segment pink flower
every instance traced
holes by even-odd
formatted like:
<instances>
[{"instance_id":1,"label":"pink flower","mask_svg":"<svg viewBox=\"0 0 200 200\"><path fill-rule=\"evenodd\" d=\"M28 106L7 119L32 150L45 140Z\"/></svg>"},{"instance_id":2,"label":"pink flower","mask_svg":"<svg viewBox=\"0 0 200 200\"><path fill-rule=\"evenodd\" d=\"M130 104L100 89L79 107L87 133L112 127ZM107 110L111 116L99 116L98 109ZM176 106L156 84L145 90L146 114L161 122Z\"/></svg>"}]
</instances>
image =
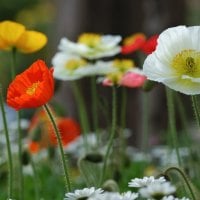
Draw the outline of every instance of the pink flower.
<instances>
[{"instance_id":1,"label":"pink flower","mask_svg":"<svg viewBox=\"0 0 200 200\"><path fill-rule=\"evenodd\" d=\"M134 88L143 86L143 85L146 80L146 76L143 75L139 73L135 72L127 72L122 78L120 81L120 85L127 87Z\"/></svg>"},{"instance_id":2,"label":"pink flower","mask_svg":"<svg viewBox=\"0 0 200 200\"><path fill-rule=\"evenodd\" d=\"M113 86L115 84L112 82L113 81L108 78L104 78L106 79L103 79L102 84L104 86Z\"/></svg>"}]
</instances>

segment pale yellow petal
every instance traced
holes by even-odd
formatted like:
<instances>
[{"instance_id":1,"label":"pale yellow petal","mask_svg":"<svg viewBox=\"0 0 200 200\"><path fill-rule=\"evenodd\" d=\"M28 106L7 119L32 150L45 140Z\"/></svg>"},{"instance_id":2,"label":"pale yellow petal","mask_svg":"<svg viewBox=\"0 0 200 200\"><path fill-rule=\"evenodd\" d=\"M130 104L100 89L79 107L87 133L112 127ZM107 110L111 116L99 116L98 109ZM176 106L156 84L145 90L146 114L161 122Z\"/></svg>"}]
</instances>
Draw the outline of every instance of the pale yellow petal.
<instances>
[{"instance_id":1,"label":"pale yellow petal","mask_svg":"<svg viewBox=\"0 0 200 200\"><path fill-rule=\"evenodd\" d=\"M39 50L45 46L47 42L47 38L43 33L35 31L25 31L21 36L18 41L16 45L17 49L22 52L25 53L31 53L35 52Z\"/></svg>"},{"instance_id":2,"label":"pale yellow petal","mask_svg":"<svg viewBox=\"0 0 200 200\"><path fill-rule=\"evenodd\" d=\"M4 21L0 22L0 49L4 50L10 48L10 47L14 47L16 43L21 36L24 32L25 31L25 27L21 24L15 22L9 21L5 20L7 21Z\"/></svg>"}]
</instances>

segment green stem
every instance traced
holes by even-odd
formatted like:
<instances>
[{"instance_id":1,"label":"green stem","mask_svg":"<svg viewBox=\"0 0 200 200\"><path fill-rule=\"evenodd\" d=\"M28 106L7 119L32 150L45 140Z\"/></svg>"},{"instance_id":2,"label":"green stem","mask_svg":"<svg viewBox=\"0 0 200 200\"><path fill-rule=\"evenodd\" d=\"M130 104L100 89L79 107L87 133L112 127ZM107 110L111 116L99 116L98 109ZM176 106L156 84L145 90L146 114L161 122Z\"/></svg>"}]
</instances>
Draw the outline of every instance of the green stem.
<instances>
[{"instance_id":1,"label":"green stem","mask_svg":"<svg viewBox=\"0 0 200 200\"><path fill-rule=\"evenodd\" d=\"M40 200L39 191L38 183L39 184L38 176L35 164L32 157L31 156L30 161L33 172L34 183L35 189L35 198L36 200Z\"/></svg>"},{"instance_id":2,"label":"green stem","mask_svg":"<svg viewBox=\"0 0 200 200\"><path fill-rule=\"evenodd\" d=\"M148 94L147 92L143 92L142 97L142 118L143 118L142 122L143 132L141 145L142 149L143 152L147 153L148 145L148 118L149 114L148 99Z\"/></svg>"},{"instance_id":3,"label":"green stem","mask_svg":"<svg viewBox=\"0 0 200 200\"><path fill-rule=\"evenodd\" d=\"M81 126L83 131L84 145L86 151L87 153L88 149L87 134L88 134L90 130L89 126L88 117L86 109L84 100L80 90L79 87L76 82L72 82L72 86L75 97L76 103L77 101L79 115Z\"/></svg>"},{"instance_id":4,"label":"green stem","mask_svg":"<svg viewBox=\"0 0 200 200\"><path fill-rule=\"evenodd\" d=\"M7 123L5 110L4 108L3 93L1 83L0 86L0 103L2 116L4 128L5 135L6 141L7 150L8 158L9 177L8 178L9 182L8 189L8 199L12 199L13 197L13 167L12 158L10 142L9 137L9 133Z\"/></svg>"},{"instance_id":5,"label":"green stem","mask_svg":"<svg viewBox=\"0 0 200 200\"><path fill-rule=\"evenodd\" d=\"M122 87L122 98L121 103L122 101L121 106L121 116L120 114L121 118L120 120L121 124L121 128L124 129L126 126L126 113L127 99L127 92L125 87Z\"/></svg>"},{"instance_id":6,"label":"green stem","mask_svg":"<svg viewBox=\"0 0 200 200\"><path fill-rule=\"evenodd\" d=\"M92 104L92 108L93 124L93 128L96 135L97 140L97 144L99 144L99 132L98 127L99 129L98 125L99 127L98 122L98 106L97 93L96 80L96 76L92 76L91 79L91 88Z\"/></svg>"},{"instance_id":7,"label":"green stem","mask_svg":"<svg viewBox=\"0 0 200 200\"><path fill-rule=\"evenodd\" d=\"M196 95L193 95L191 96L192 100L193 108L197 123L200 128L200 112L198 104L198 100Z\"/></svg>"},{"instance_id":8,"label":"green stem","mask_svg":"<svg viewBox=\"0 0 200 200\"><path fill-rule=\"evenodd\" d=\"M164 174L166 174L167 176L168 172L172 171L176 171L181 175L184 180L184 181L186 184L191 194L193 200L197 200L195 196L195 192L194 194L191 184L190 186L190 182L185 174L180 168L176 167L172 167L168 168L167 170L165 170Z\"/></svg>"},{"instance_id":9,"label":"green stem","mask_svg":"<svg viewBox=\"0 0 200 200\"><path fill-rule=\"evenodd\" d=\"M18 134L18 146L19 162L19 188L20 194L19 192L20 198L20 200L23 200L24 198L24 182L23 178L22 159L22 134L20 121L21 117L20 115L20 111L18 111L17 114L17 118Z\"/></svg>"},{"instance_id":10,"label":"green stem","mask_svg":"<svg viewBox=\"0 0 200 200\"><path fill-rule=\"evenodd\" d=\"M111 132L108 143L107 148L107 149L104 160L102 172L100 182L101 185L102 183L103 182L106 171L107 163L109 156L111 148L112 148L113 142L115 135L116 131L117 117L117 101L116 88L114 85L112 88L112 117Z\"/></svg>"},{"instance_id":11,"label":"green stem","mask_svg":"<svg viewBox=\"0 0 200 200\"><path fill-rule=\"evenodd\" d=\"M20 111L18 111L17 113L17 117L18 133L18 145L19 151L18 149L19 165L19 192L20 200L23 200L24 198L24 186L23 179L22 162L21 163L22 155L22 141L21 143L22 134L20 122ZM16 48L13 48L12 51L12 59L11 70L11 74L12 80L14 79L16 74L15 70L16 64Z\"/></svg>"},{"instance_id":12,"label":"green stem","mask_svg":"<svg viewBox=\"0 0 200 200\"><path fill-rule=\"evenodd\" d=\"M200 178L199 175L199 167L194 167L196 166L195 162L196 162L193 157L192 155L193 153L193 146L190 144L192 143L191 136L188 131L187 119L186 114L185 107L181 98L180 97L180 96L177 92L176 97L176 104L178 108L179 114L182 124L183 128L183 133L184 135L183 140L184 138L184 143L187 147L189 151L190 155L189 158L190 162L189 163L192 170L194 171L195 177Z\"/></svg>"},{"instance_id":13,"label":"green stem","mask_svg":"<svg viewBox=\"0 0 200 200\"><path fill-rule=\"evenodd\" d=\"M181 160L179 150L177 138L176 124L175 117L175 111L173 99L173 91L171 89L167 88L166 89L167 104L168 112L168 116L169 130L170 132L173 145L173 147L175 150L177 157L179 166L181 166Z\"/></svg>"},{"instance_id":14,"label":"green stem","mask_svg":"<svg viewBox=\"0 0 200 200\"><path fill-rule=\"evenodd\" d=\"M120 121L120 126L121 124L119 134L120 152L121 160L120 169L121 173L123 171L125 162L125 157L126 143L126 139L124 133L126 126L126 117L127 95L127 91L125 87L122 87L122 95L121 104L120 108L121 106Z\"/></svg>"},{"instance_id":15,"label":"green stem","mask_svg":"<svg viewBox=\"0 0 200 200\"><path fill-rule=\"evenodd\" d=\"M43 107L44 107L44 109L47 113L50 120L52 124L57 138L58 144L60 151L62 163L65 177L66 183L66 188L67 192L70 192L71 191L71 187L68 171L67 163L63 148L61 137L57 126L52 113L51 113L50 109L46 103Z\"/></svg>"}]
</instances>

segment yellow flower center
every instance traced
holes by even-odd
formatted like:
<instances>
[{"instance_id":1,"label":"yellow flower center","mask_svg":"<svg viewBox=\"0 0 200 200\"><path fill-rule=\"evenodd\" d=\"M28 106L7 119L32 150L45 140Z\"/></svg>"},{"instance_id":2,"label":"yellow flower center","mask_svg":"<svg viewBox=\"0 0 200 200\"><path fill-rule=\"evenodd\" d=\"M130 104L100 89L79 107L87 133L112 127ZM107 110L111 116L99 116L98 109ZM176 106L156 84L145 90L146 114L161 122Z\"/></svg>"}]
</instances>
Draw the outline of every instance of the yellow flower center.
<instances>
[{"instance_id":1,"label":"yellow flower center","mask_svg":"<svg viewBox=\"0 0 200 200\"><path fill-rule=\"evenodd\" d=\"M117 73L111 73L107 75L107 78L112 81L113 84L118 84L121 79L123 75L123 73L119 72L115 72Z\"/></svg>"},{"instance_id":2,"label":"yellow flower center","mask_svg":"<svg viewBox=\"0 0 200 200\"><path fill-rule=\"evenodd\" d=\"M81 43L86 45L92 48L96 47L100 42L101 38L101 35L97 34L89 33L83 33L85 34L81 34L78 39L78 43Z\"/></svg>"},{"instance_id":3,"label":"yellow flower center","mask_svg":"<svg viewBox=\"0 0 200 200\"><path fill-rule=\"evenodd\" d=\"M65 65L66 69L71 70L71 71L75 70L80 67L84 67L87 63L84 59L70 59L70 61L69 59Z\"/></svg>"},{"instance_id":4,"label":"yellow flower center","mask_svg":"<svg viewBox=\"0 0 200 200\"><path fill-rule=\"evenodd\" d=\"M26 91L26 95L27 94L31 96L35 93L37 88L39 84L39 82L37 82L33 83Z\"/></svg>"},{"instance_id":5,"label":"yellow flower center","mask_svg":"<svg viewBox=\"0 0 200 200\"><path fill-rule=\"evenodd\" d=\"M200 52L193 50L183 50L174 57L172 61L172 67L176 70L179 75L187 75L193 77L200 77Z\"/></svg>"},{"instance_id":6,"label":"yellow flower center","mask_svg":"<svg viewBox=\"0 0 200 200\"><path fill-rule=\"evenodd\" d=\"M129 59L125 59L119 60L121 59L115 59L113 63L114 67L118 68L118 70L124 73L125 72L130 69L134 67L135 65L133 61Z\"/></svg>"}]
</instances>

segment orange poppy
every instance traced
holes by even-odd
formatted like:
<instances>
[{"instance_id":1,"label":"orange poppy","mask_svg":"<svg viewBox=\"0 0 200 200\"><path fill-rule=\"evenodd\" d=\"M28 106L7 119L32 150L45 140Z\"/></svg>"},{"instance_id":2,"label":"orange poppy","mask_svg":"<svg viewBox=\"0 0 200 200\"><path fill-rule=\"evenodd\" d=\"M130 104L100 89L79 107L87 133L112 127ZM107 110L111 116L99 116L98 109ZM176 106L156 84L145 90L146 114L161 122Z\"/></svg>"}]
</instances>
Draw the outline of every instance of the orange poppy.
<instances>
[{"instance_id":1,"label":"orange poppy","mask_svg":"<svg viewBox=\"0 0 200 200\"><path fill-rule=\"evenodd\" d=\"M73 119L71 118L58 118L57 123L60 133L63 146L65 146L71 142L79 136L81 131L80 132L80 128L79 124ZM50 140L53 145L57 145L57 139L55 134L53 130L54 129L51 129Z\"/></svg>"},{"instance_id":2,"label":"orange poppy","mask_svg":"<svg viewBox=\"0 0 200 200\"><path fill-rule=\"evenodd\" d=\"M123 44L121 49L121 53L124 55L129 54L136 51L140 49L143 44L144 44L146 40L146 36L144 34L140 33L135 33L137 34L134 34L124 39Z\"/></svg>"},{"instance_id":3,"label":"orange poppy","mask_svg":"<svg viewBox=\"0 0 200 200\"><path fill-rule=\"evenodd\" d=\"M16 77L11 83L9 86L7 93L7 104L16 110L18 110L26 108L35 108L45 104L46 103L50 100L53 95L54 91L54 89L53 69L48 69L48 68L43 60L38 60L35 62L27 69L22 73L16 76Z\"/></svg>"},{"instance_id":4,"label":"orange poppy","mask_svg":"<svg viewBox=\"0 0 200 200\"><path fill-rule=\"evenodd\" d=\"M55 133L46 113L42 108L35 113L30 122L28 133L30 140L28 144L28 148L31 153L37 153L42 149L48 148L49 147L53 147L57 146L57 141ZM72 118L68 117L66 118L62 117L58 117L53 109L52 109L54 116L55 116L57 125L60 132L62 142L63 146L67 145L79 136L81 132L80 127L80 125Z\"/></svg>"}]
</instances>

